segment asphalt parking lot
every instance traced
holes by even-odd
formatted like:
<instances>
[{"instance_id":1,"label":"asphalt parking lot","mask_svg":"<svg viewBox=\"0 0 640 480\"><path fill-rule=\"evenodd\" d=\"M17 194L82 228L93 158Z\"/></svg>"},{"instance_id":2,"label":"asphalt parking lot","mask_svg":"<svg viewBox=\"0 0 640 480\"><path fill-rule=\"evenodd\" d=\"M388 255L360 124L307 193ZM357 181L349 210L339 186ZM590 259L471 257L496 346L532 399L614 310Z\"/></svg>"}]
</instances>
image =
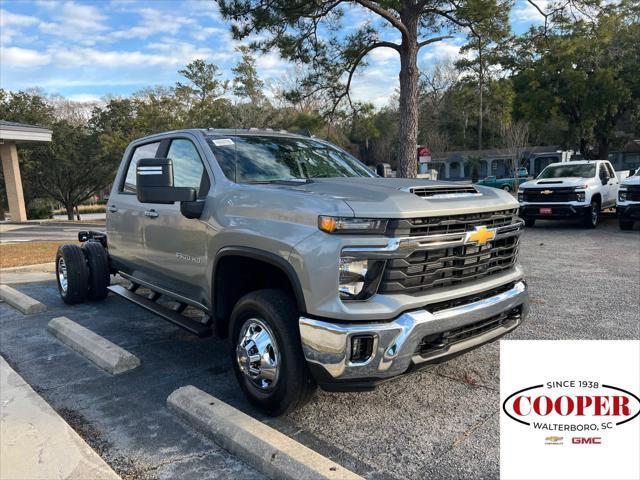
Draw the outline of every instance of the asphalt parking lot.
<instances>
[{"instance_id":1,"label":"asphalt parking lot","mask_svg":"<svg viewBox=\"0 0 640 480\"><path fill-rule=\"evenodd\" d=\"M189 383L239 408L367 478L499 478L499 345L495 342L433 369L419 372L382 385L375 392L354 394L319 392L307 406L285 418L265 419L246 403L231 373L227 343L213 339L199 339L112 294L105 302L68 307L58 298L53 282L21 285L15 287L48 305L49 311L26 317L0 302L0 354L84 437L123 478L262 478L259 474L177 419L166 407L166 397L175 389ZM512 339L640 339L640 231L620 232L615 218L605 217L596 230L586 230L571 224L541 221L523 234L520 258L525 268L531 292L531 313L525 324L508 337ZM63 314L140 357L143 366L119 376L110 376L53 338L46 330L47 321Z\"/></svg>"}]
</instances>

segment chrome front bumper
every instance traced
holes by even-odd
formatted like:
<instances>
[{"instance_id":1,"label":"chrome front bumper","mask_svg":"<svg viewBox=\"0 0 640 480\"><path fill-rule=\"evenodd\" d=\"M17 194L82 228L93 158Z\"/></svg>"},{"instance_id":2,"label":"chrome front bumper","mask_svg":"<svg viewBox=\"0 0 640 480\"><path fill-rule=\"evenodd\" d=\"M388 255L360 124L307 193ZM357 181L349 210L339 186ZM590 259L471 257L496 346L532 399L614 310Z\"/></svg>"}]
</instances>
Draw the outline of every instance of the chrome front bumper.
<instances>
[{"instance_id":1,"label":"chrome front bumper","mask_svg":"<svg viewBox=\"0 0 640 480\"><path fill-rule=\"evenodd\" d=\"M496 339L516 328L528 313L528 293L526 284L519 280L511 289L479 301L431 313L426 309L410 311L389 322L359 323L336 323L303 317L299 319L300 331L304 355L317 378L321 371L325 380L338 382L366 380L384 380L404 373L412 366L438 362ZM521 312L514 319L492 329L423 354L417 350L423 339L430 335L441 333L483 321L518 308ZM351 363L351 336L362 335L373 335L373 354L366 362Z\"/></svg>"}]
</instances>

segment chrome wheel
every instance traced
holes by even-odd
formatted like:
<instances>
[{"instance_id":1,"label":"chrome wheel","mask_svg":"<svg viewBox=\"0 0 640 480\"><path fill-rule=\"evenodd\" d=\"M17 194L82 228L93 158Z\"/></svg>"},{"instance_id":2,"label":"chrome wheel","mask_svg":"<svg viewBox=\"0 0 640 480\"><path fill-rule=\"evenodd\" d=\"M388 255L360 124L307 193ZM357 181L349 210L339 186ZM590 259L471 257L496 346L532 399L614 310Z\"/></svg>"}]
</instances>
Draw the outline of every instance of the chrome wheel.
<instances>
[{"instance_id":1,"label":"chrome wheel","mask_svg":"<svg viewBox=\"0 0 640 480\"><path fill-rule=\"evenodd\" d=\"M63 293L67 292L68 283L67 276L67 267L64 260L61 256L58 260L58 264L57 275L59 284L61 289Z\"/></svg>"},{"instance_id":2,"label":"chrome wheel","mask_svg":"<svg viewBox=\"0 0 640 480\"><path fill-rule=\"evenodd\" d=\"M250 318L244 322L240 331L236 348L236 360L241 371L251 383L261 390L269 390L274 388L278 380L281 358L274 334L262 319Z\"/></svg>"}]
</instances>

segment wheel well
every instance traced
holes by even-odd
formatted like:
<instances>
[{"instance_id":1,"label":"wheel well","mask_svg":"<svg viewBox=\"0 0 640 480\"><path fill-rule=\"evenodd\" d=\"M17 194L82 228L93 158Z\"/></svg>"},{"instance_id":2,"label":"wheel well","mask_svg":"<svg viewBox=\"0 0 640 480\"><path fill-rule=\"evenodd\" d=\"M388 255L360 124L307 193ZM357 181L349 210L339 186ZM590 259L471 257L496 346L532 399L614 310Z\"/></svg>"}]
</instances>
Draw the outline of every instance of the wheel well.
<instances>
[{"instance_id":1,"label":"wheel well","mask_svg":"<svg viewBox=\"0 0 640 480\"><path fill-rule=\"evenodd\" d=\"M601 205L602 203L601 197L600 193L595 193L592 197L592 201L596 200L598 204Z\"/></svg>"},{"instance_id":2,"label":"wheel well","mask_svg":"<svg viewBox=\"0 0 640 480\"><path fill-rule=\"evenodd\" d=\"M301 298L301 293L298 284L294 285L284 269L277 265L273 261L240 254L223 255L216 263L213 281L213 298L216 332L220 337L226 337L228 333L228 322L234 306L241 297L253 291L269 288L275 288L280 289L292 295L296 299L299 310L304 310L304 302Z\"/></svg>"}]
</instances>

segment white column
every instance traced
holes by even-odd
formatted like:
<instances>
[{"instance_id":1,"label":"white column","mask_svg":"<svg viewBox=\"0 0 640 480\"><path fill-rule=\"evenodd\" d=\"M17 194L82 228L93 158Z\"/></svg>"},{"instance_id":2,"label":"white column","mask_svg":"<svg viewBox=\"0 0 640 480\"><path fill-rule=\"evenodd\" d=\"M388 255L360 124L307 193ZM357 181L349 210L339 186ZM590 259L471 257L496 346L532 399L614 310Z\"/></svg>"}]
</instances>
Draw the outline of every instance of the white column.
<instances>
[{"instance_id":1,"label":"white column","mask_svg":"<svg viewBox=\"0 0 640 480\"><path fill-rule=\"evenodd\" d=\"M448 179L450 178L450 166L449 162L445 162L444 167L445 165L445 178Z\"/></svg>"},{"instance_id":2,"label":"white column","mask_svg":"<svg viewBox=\"0 0 640 480\"><path fill-rule=\"evenodd\" d=\"M465 177L464 161L460 161L460 177L463 178Z\"/></svg>"},{"instance_id":3,"label":"white column","mask_svg":"<svg viewBox=\"0 0 640 480\"><path fill-rule=\"evenodd\" d=\"M0 145L0 156L1 158L9 209L11 216L11 220L21 222L26 221L27 217L25 205L17 152L15 143L5 143Z\"/></svg>"}]
</instances>

